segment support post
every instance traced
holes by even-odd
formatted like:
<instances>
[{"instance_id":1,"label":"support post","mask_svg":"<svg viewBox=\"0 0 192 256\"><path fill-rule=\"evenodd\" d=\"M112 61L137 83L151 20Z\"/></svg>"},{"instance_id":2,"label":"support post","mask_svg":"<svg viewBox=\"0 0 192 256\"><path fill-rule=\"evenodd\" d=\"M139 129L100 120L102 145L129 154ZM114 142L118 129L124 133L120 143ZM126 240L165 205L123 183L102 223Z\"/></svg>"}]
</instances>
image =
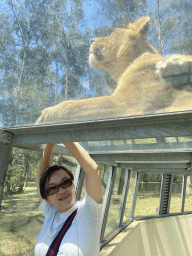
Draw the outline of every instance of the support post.
<instances>
[{"instance_id":1,"label":"support post","mask_svg":"<svg viewBox=\"0 0 192 256\"><path fill-rule=\"evenodd\" d=\"M183 175L183 180L182 189L181 204L181 212L184 212L185 199L186 193L187 177L187 175Z\"/></svg>"},{"instance_id":2,"label":"support post","mask_svg":"<svg viewBox=\"0 0 192 256\"><path fill-rule=\"evenodd\" d=\"M124 189L122 197L123 198L122 202L120 206L119 222L119 227L121 227L123 222L123 220L125 209L126 204L127 200L127 198L129 187L131 173L130 170L124 170L126 171L125 176L125 180Z\"/></svg>"},{"instance_id":3,"label":"support post","mask_svg":"<svg viewBox=\"0 0 192 256\"><path fill-rule=\"evenodd\" d=\"M12 146L7 144L7 145L1 142L0 143L0 212L1 210L1 205L3 197L3 193L5 180L8 164L10 159L12 150Z\"/></svg>"},{"instance_id":4,"label":"support post","mask_svg":"<svg viewBox=\"0 0 192 256\"><path fill-rule=\"evenodd\" d=\"M115 182L116 174L116 168L117 167L111 166L108 178L107 187L106 186L105 196L103 204L103 211L104 209L102 216L102 224L100 240L102 242L104 239L105 228L107 223L107 220L109 209L111 198L112 195Z\"/></svg>"},{"instance_id":5,"label":"support post","mask_svg":"<svg viewBox=\"0 0 192 256\"><path fill-rule=\"evenodd\" d=\"M138 172L136 172L135 183L134 188L134 192L132 204L130 216L132 218L134 217L135 213L136 204L138 192L139 185L140 173Z\"/></svg>"},{"instance_id":6,"label":"support post","mask_svg":"<svg viewBox=\"0 0 192 256\"><path fill-rule=\"evenodd\" d=\"M79 164L78 163L76 172L75 176L74 181L76 188L76 200L80 200L81 195L83 186L84 185L85 173Z\"/></svg>"},{"instance_id":7,"label":"support post","mask_svg":"<svg viewBox=\"0 0 192 256\"><path fill-rule=\"evenodd\" d=\"M171 174L163 174L162 182L161 187L160 201L159 206L159 215L168 214L169 212L170 205L171 199L171 194L173 178Z\"/></svg>"}]
</instances>

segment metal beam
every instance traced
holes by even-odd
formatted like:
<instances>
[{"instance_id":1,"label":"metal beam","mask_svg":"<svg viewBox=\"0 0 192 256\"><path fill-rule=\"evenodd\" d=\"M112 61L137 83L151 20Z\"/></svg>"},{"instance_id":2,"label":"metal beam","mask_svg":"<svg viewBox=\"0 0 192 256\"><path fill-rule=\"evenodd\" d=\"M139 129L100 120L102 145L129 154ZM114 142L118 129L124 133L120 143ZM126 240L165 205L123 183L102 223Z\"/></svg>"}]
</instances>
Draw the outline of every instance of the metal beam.
<instances>
[{"instance_id":1,"label":"metal beam","mask_svg":"<svg viewBox=\"0 0 192 256\"><path fill-rule=\"evenodd\" d=\"M13 139L12 133L5 131L1 129L0 130L0 142L2 142L4 144L11 144L12 143L12 139Z\"/></svg>"},{"instance_id":2,"label":"metal beam","mask_svg":"<svg viewBox=\"0 0 192 256\"><path fill-rule=\"evenodd\" d=\"M82 121L70 123L68 122L58 124L40 125L16 128L6 128L5 130L14 134L13 141L13 145L37 144L41 144L53 142L57 143L69 141L84 141L126 139L160 137L190 136L192 135L191 129L192 123L192 111L187 111L185 112L165 113L153 115L137 116L118 118L114 119L102 120L98 119L94 121Z\"/></svg>"},{"instance_id":3,"label":"metal beam","mask_svg":"<svg viewBox=\"0 0 192 256\"><path fill-rule=\"evenodd\" d=\"M157 173L161 174L159 173L172 174L185 174L183 175L187 174L191 176L192 174L192 170L190 173L186 171L188 170L186 169L167 169L169 168L155 169L156 168L152 169L147 169L145 170L141 168L142 169L133 169L136 171L140 172L153 173Z\"/></svg>"},{"instance_id":4,"label":"metal beam","mask_svg":"<svg viewBox=\"0 0 192 256\"><path fill-rule=\"evenodd\" d=\"M140 170L141 168L144 171L150 169L182 169L188 169L188 163L184 162L178 163L166 163L166 162L164 163L132 163L119 163L119 167L130 169Z\"/></svg>"},{"instance_id":5,"label":"metal beam","mask_svg":"<svg viewBox=\"0 0 192 256\"><path fill-rule=\"evenodd\" d=\"M191 152L167 152L161 153L164 151L154 153L134 152L126 151L128 152L123 151L125 152L117 152L119 153L110 152L106 153L108 154L98 153L91 154L92 158L96 161L100 162L104 161L105 162L109 162L114 161L118 163L131 163L129 162L142 163L167 163L165 162L174 163L180 162L185 163L189 163L191 159Z\"/></svg>"}]
</instances>

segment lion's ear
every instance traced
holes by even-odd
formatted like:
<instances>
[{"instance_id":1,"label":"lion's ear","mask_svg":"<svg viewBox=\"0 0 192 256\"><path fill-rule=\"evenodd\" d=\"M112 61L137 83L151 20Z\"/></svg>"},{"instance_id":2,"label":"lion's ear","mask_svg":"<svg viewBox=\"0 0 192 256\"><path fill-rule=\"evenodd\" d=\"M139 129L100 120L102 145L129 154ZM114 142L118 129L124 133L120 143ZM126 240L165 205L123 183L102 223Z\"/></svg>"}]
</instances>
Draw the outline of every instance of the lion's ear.
<instances>
[{"instance_id":1,"label":"lion's ear","mask_svg":"<svg viewBox=\"0 0 192 256\"><path fill-rule=\"evenodd\" d=\"M138 20L131 24L130 24L128 28L134 30L132 31L136 32L137 35L146 37L148 32L149 26L149 22L150 18L148 17L143 17L139 19Z\"/></svg>"}]
</instances>

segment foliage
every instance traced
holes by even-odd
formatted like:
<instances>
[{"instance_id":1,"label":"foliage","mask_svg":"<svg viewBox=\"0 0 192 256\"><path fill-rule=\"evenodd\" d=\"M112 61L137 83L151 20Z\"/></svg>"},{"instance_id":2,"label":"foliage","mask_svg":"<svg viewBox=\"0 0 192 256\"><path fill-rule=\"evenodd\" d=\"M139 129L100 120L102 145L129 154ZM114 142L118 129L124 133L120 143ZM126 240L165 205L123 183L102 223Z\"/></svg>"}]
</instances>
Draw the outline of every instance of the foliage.
<instances>
[{"instance_id":1,"label":"foliage","mask_svg":"<svg viewBox=\"0 0 192 256\"><path fill-rule=\"evenodd\" d=\"M99 13L103 15L107 21L110 21L113 27L127 27L128 23L131 21L135 20L140 17L146 15L147 0L110 0L106 1L102 0L96 0L99 2L100 6Z\"/></svg>"},{"instance_id":2,"label":"foliage","mask_svg":"<svg viewBox=\"0 0 192 256\"><path fill-rule=\"evenodd\" d=\"M0 19L1 24L0 35L1 76L0 89L2 93L0 105L1 111L1 116L4 126L9 126L34 123L39 116L44 108L60 102L67 99L76 97L76 95L81 94L83 89L82 82L82 78L86 76L86 72L88 65L89 31L82 32L79 27L83 19L82 1L77 0L69 3L63 0L57 1L36 1L27 0L14 2L11 0L6 4L7 13L2 13Z\"/></svg>"},{"instance_id":3,"label":"foliage","mask_svg":"<svg viewBox=\"0 0 192 256\"><path fill-rule=\"evenodd\" d=\"M171 0L167 1L163 0L154 0L154 10L150 11L150 15L152 19L151 26L151 35L154 46L158 49L161 54L179 53L184 54L191 54L192 50L191 39L192 34L191 31L192 24L190 16L192 9L192 3L187 0L182 1L178 0L177 1Z\"/></svg>"},{"instance_id":4,"label":"foliage","mask_svg":"<svg viewBox=\"0 0 192 256\"><path fill-rule=\"evenodd\" d=\"M6 188L6 192L9 194L21 193L22 192L24 187L28 181L35 181L36 179L37 166L40 158L40 152L29 151L15 148L13 150L11 163L8 167L7 173L5 181Z\"/></svg>"}]
</instances>

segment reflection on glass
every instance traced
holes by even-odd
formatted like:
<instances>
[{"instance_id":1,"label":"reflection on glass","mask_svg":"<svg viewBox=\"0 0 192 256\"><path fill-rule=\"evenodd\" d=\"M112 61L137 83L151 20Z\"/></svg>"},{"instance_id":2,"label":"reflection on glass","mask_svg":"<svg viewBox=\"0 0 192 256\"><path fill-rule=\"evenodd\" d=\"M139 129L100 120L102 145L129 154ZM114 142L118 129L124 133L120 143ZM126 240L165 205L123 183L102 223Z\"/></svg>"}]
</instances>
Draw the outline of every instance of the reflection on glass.
<instances>
[{"instance_id":1,"label":"reflection on glass","mask_svg":"<svg viewBox=\"0 0 192 256\"><path fill-rule=\"evenodd\" d=\"M136 172L131 172L131 175L129 184L129 188L126 202L124 216L123 218L123 222L125 222L130 219L131 210L133 197L134 190L134 186L135 182Z\"/></svg>"},{"instance_id":2,"label":"reflection on glass","mask_svg":"<svg viewBox=\"0 0 192 256\"><path fill-rule=\"evenodd\" d=\"M144 216L157 215L158 213L159 202L161 186L161 181L162 177L161 174L151 173L143 173L145 174L141 174L138 191L138 195L137 197L135 213L134 217Z\"/></svg>"},{"instance_id":3,"label":"reflection on glass","mask_svg":"<svg viewBox=\"0 0 192 256\"><path fill-rule=\"evenodd\" d=\"M116 178L113 190L110 204L109 211L107 218L107 222L105 230L105 236L107 236L110 232L116 228L117 228L119 219L119 214L120 206L122 199L123 190L125 182L125 170L123 169L117 169L116 174Z\"/></svg>"},{"instance_id":4,"label":"reflection on glass","mask_svg":"<svg viewBox=\"0 0 192 256\"><path fill-rule=\"evenodd\" d=\"M184 211L192 211L192 180L191 176L188 176L187 178L186 193L185 202Z\"/></svg>"},{"instance_id":5,"label":"reflection on glass","mask_svg":"<svg viewBox=\"0 0 192 256\"><path fill-rule=\"evenodd\" d=\"M105 118L162 112L190 110L191 90L191 75L188 69L192 61L190 57L185 58L172 56L165 59L164 56L171 54L182 54L188 55L192 54L191 43L191 2L178 0L174 5L169 0L159 8L154 1L110 1L106 3L100 0L84 1L52 1L26 0L10 1L2 0L0 18L0 40L1 44L0 53L1 58L0 69L0 101L1 105L0 120L0 127L28 124L34 124L40 116L39 123L69 120L92 119ZM129 79L121 79L125 70ZM145 17L149 10L151 19ZM157 62L157 69L159 75L155 72ZM150 38L149 45L146 37ZM41 112L46 110L41 117ZM89 98L88 102L85 98Z\"/></svg>"},{"instance_id":6,"label":"reflection on glass","mask_svg":"<svg viewBox=\"0 0 192 256\"><path fill-rule=\"evenodd\" d=\"M172 213L177 212L181 212L181 197L183 181L183 175L173 175L173 179L171 195L171 199L170 208L169 212Z\"/></svg>"}]
</instances>

